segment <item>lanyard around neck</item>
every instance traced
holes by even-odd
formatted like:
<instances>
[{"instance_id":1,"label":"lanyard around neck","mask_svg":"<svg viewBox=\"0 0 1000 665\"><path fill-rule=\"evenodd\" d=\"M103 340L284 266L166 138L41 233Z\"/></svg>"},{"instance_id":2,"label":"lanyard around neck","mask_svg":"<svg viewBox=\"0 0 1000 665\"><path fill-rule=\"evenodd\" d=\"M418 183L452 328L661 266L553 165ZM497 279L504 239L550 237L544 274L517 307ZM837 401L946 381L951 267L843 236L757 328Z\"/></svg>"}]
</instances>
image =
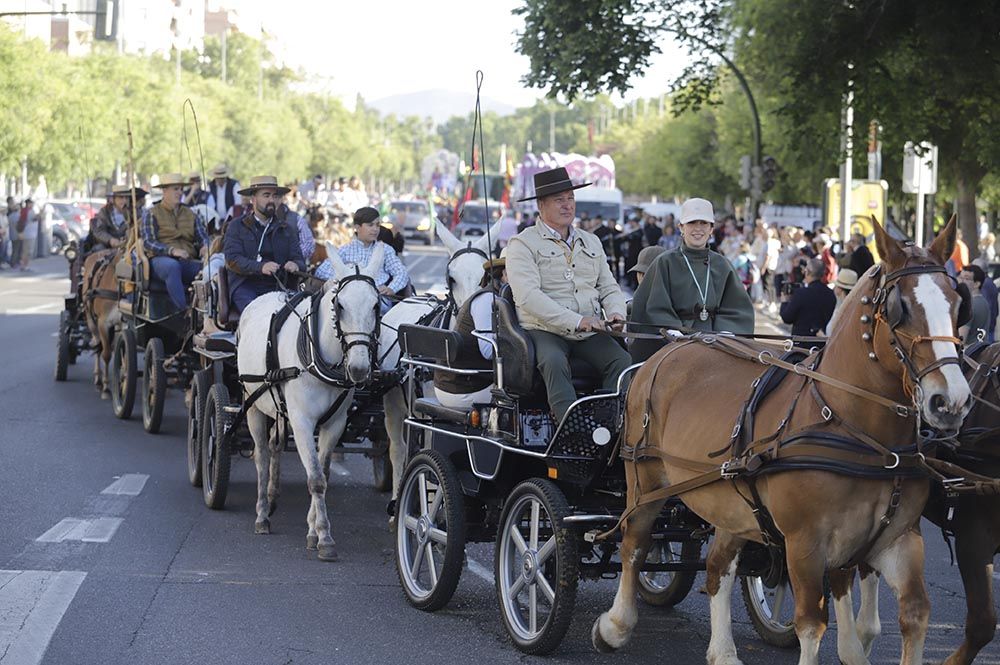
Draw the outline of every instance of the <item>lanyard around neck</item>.
<instances>
[{"instance_id":1,"label":"lanyard around neck","mask_svg":"<svg viewBox=\"0 0 1000 665\"><path fill-rule=\"evenodd\" d=\"M681 254L684 259L690 274L691 275L702 302L703 306L707 308L707 298L710 285L710 253L707 258L705 285L704 290L699 283L689 260L685 253L682 250Z\"/></svg>"}]
</instances>

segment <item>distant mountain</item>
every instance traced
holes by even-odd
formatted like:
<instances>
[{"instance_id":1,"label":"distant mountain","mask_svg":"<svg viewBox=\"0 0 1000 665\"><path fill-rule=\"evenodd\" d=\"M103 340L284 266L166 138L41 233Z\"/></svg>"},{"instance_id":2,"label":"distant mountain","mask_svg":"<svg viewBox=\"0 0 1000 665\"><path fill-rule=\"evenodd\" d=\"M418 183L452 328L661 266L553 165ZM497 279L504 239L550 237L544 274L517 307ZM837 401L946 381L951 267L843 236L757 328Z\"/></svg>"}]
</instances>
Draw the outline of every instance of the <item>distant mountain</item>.
<instances>
[{"instance_id":1,"label":"distant mountain","mask_svg":"<svg viewBox=\"0 0 1000 665\"><path fill-rule=\"evenodd\" d=\"M475 109L475 97L473 93L436 89L392 96L365 103L384 114L395 114L399 116L408 116L431 117L437 125L456 115L465 116ZM502 115L515 113L516 107L499 101L484 97L482 101L483 112L492 111Z\"/></svg>"}]
</instances>

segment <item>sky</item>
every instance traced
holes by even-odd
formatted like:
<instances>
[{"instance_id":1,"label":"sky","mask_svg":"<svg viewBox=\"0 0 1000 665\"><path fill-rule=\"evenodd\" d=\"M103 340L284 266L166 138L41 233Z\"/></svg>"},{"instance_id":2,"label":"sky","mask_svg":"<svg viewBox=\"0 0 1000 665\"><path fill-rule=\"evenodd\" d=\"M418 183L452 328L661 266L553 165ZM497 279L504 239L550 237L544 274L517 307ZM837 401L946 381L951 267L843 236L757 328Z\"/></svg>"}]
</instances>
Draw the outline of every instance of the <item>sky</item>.
<instances>
[{"instance_id":1,"label":"sky","mask_svg":"<svg viewBox=\"0 0 1000 665\"><path fill-rule=\"evenodd\" d=\"M525 88L519 79L528 71L528 59L515 51L515 32L523 28L523 19L510 13L521 0L326 0L280 0L281 11L266 17L266 29L274 38L275 51L292 67L302 67L309 76L309 88L336 94L352 105L357 92L370 101L393 95L435 89L475 92L475 70L484 70L483 96L517 106L529 106L544 92ZM656 57L644 78L636 80L626 99L658 96L666 90L673 77L683 69L686 53L665 38L661 48L664 53Z\"/></svg>"}]
</instances>

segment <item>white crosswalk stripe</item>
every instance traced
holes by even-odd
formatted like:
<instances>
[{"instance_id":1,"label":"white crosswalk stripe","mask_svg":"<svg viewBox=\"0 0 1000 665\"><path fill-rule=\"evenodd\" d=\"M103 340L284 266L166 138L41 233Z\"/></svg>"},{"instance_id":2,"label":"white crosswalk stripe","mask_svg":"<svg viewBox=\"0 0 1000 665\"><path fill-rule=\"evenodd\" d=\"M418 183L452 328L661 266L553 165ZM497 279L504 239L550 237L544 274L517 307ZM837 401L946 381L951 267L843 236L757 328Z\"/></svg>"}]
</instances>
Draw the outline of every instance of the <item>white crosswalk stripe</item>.
<instances>
[{"instance_id":1,"label":"white crosswalk stripe","mask_svg":"<svg viewBox=\"0 0 1000 665\"><path fill-rule=\"evenodd\" d=\"M0 570L0 665L34 665L41 662L53 634L84 580L87 573L76 571L42 571Z\"/></svg>"},{"instance_id":2,"label":"white crosswalk stripe","mask_svg":"<svg viewBox=\"0 0 1000 665\"><path fill-rule=\"evenodd\" d=\"M119 478L101 492L101 494L110 495L115 495L138 496L142 491L149 476L146 474L125 474Z\"/></svg>"},{"instance_id":3,"label":"white crosswalk stripe","mask_svg":"<svg viewBox=\"0 0 1000 665\"><path fill-rule=\"evenodd\" d=\"M112 538L122 522L122 518L103 517L92 519L65 518L36 539L36 542L53 543L68 541L77 541L89 543L106 543Z\"/></svg>"}]
</instances>

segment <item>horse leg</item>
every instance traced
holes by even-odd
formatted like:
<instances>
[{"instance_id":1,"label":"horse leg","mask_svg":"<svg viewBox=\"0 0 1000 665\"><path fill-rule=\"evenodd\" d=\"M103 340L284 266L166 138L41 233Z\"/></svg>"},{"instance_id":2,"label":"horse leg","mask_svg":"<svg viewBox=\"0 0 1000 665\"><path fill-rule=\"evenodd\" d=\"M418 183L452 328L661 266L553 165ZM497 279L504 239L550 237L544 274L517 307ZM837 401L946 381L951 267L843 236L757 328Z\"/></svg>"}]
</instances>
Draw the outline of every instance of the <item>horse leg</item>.
<instances>
[{"instance_id":1,"label":"horse leg","mask_svg":"<svg viewBox=\"0 0 1000 665\"><path fill-rule=\"evenodd\" d=\"M611 609L599 616L592 628L592 643L596 650L603 653L609 653L621 648L629 639L638 620L637 601L638 577L650 546L652 528L665 500L650 503L640 507L631 514L622 526L624 536L620 551L620 558L622 562L622 573L619 579L619 586Z\"/></svg>"},{"instance_id":2,"label":"horse leg","mask_svg":"<svg viewBox=\"0 0 1000 665\"><path fill-rule=\"evenodd\" d=\"M325 503L325 494L327 485L315 446L314 432L315 422L293 411L288 415L295 439L296 449L307 475L307 485L311 498L307 521L308 529L306 543L307 550L313 547L320 548L320 560L331 560L335 557Z\"/></svg>"},{"instance_id":3,"label":"horse leg","mask_svg":"<svg viewBox=\"0 0 1000 665\"><path fill-rule=\"evenodd\" d=\"M277 500L280 494L280 463L285 443L285 436L279 436L279 431L287 429L287 424L278 425L276 421L272 428L269 442L270 448L270 480L267 490L267 498L270 505L268 516L274 515L277 505Z\"/></svg>"},{"instance_id":4,"label":"horse leg","mask_svg":"<svg viewBox=\"0 0 1000 665\"><path fill-rule=\"evenodd\" d=\"M406 416L406 406L402 388L397 387L388 391L383 398L385 426L389 437L389 455L393 470L393 481L392 500L397 499L398 493L407 456L406 443L403 439L403 421Z\"/></svg>"},{"instance_id":5,"label":"horse leg","mask_svg":"<svg viewBox=\"0 0 1000 665\"><path fill-rule=\"evenodd\" d=\"M742 665L737 654L732 632L732 591L735 581L739 554L746 541L728 532L717 530L706 561L706 590L710 598L711 635L707 656L708 665Z\"/></svg>"},{"instance_id":6,"label":"horse leg","mask_svg":"<svg viewBox=\"0 0 1000 665\"><path fill-rule=\"evenodd\" d=\"M270 528L269 518L270 512L270 503L267 490L270 482L270 449L268 443L267 416L252 405L247 411L246 420L250 433L255 445L254 460L257 473L257 486L256 519L254 527L256 534L270 534Z\"/></svg>"},{"instance_id":7,"label":"horse leg","mask_svg":"<svg viewBox=\"0 0 1000 665\"><path fill-rule=\"evenodd\" d=\"M924 644L929 619L930 605L923 576L924 560L923 538L915 528L911 528L869 562L880 572L897 597L899 604L899 622L902 638L901 665L918 665L922 663Z\"/></svg>"},{"instance_id":8,"label":"horse leg","mask_svg":"<svg viewBox=\"0 0 1000 665\"><path fill-rule=\"evenodd\" d=\"M800 643L800 654L799 665L819 665L818 652L822 638L827 628L829 618L824 591L823 579L825 571L825 564L815 540L810 533L803 537L786 539L786 559L789 576L795 598L795 630Z\"/></svg>"},{"instance_id":9,"label":"horse leg","mask_svg":"<svg viewBox=\"0 0 1000 665\"><path fill-rule=\"evenodd\" d=\"M869 665L855 622L852 595L852 590L854 579L854 567L847 571L838 569L829 571L829 577L831 590L837 622L837 645L840 662L844 665Z\"/></svg>"},{"instance_id":10,"label":"horse leg","mask_svg":"<svg viewBox=\"0 0 1000 665\"><path fill-rule=\"evenodd\" d=\"M328 467L336 446L345 430L347 422L347 401L339 411L319 429L318 471ZM325 475L320 475L319 479L323 487L322 501L317 503L317 509L314 513L313 523L318 539L318 558L325 561L333 561L338 558L331 533L325 500L325 490L327 483Z\"/></svg>"},{"instance_id":11,"label":"horse leg","mask_svg":"<svg viewBox=\"0 0 1000 665\"><path fill-rule=\"evenodd\" d=\"M860 576L860 592L861 604L857 619L857 632L866 656L870 656L871 651L874 641L881 633L881 626L878 607L879 575L866 564L861 564L858 568ZM840 619L838 614L838 624Z\"/></svg>"},{"instance_id":12,"label":"horse leg","mask_svg":"<svg viewBox=\"0 0 1000 665\"><path fill-rule=\"evenodd\" d=\"M976 523L965 529L959 530L956 539L956 554L966 596L967 610L965 633L963 642L958 649L947 658L944 665L967 665L972 663L979 651L993 640L997 618L993 600L993 557L996 546L986 524Z\"/></svg>"}]
</instances>

